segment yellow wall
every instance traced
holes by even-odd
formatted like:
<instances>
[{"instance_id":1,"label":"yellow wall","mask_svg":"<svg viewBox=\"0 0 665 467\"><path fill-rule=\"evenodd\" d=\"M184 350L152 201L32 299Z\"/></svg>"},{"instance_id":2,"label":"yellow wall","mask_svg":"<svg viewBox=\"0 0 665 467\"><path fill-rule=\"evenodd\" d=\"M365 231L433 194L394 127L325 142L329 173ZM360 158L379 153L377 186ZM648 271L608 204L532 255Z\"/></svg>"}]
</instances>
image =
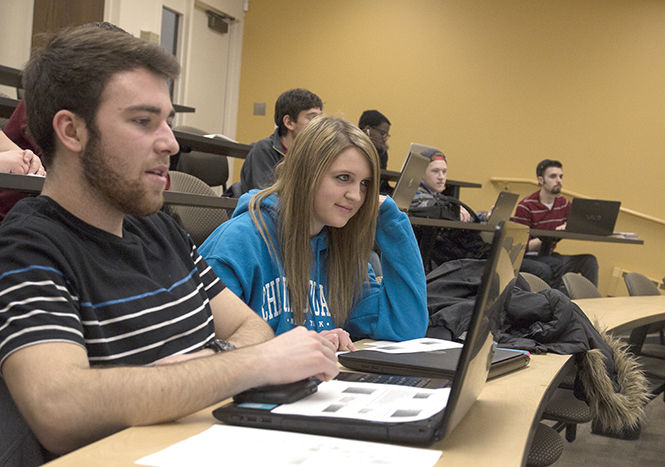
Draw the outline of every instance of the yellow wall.
<instances>
[{"instance_id":1,"label":"yellow wall","mask_svg":"<svg viewBox=\"0 0 665 467\"><path fill-rule=\"evenodd\" d=\"M267 136L272 130L272 107L277 96L285 89L304 86L322 96L326 113L343 116L355 122L364 108L378 108L392 121L389 168L398 171L411 141L438 147L448 155L451 178L482 183L482 190L464 189L462 199L480 210L495 199L499 187L489 182L491 176L534 178L535 164L544 157L558 158L564 163L565 188L593 197L622 200L623 206L665 220L665 205L662 201L665 137L665 2L654 0L251 0L245 20L237 140L248 143ZM665 275L663 244L665 226L638 220L622 213L616 230L639 232L646 241L646 246L612 246L572 241L561 242L561 252L594 252L601 262L601 290L610 293L610 270L617 265L658 277ZM267 116L251 116L253 102L267 102ZM525 194L536 187L521 184L510 188Z\"/></svg>"}]
</instances>

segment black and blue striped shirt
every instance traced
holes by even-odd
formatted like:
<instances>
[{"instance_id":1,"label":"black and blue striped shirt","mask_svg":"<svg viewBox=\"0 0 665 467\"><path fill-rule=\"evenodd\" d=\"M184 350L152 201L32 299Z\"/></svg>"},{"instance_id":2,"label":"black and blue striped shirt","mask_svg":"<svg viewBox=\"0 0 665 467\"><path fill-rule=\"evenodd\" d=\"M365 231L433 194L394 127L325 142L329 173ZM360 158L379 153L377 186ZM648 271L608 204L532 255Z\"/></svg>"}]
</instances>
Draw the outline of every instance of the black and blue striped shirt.
<instances>
[{"instance_id":1,"label":"black and blue striped shirt","mask_svg":"<svg viewBox=\"0 0 665 467\"><path fill-rule=\"evenodd\" d=\"M41 196L23 200L12 210L0 227L0 366L12 352L27 346L44 342L72 342L85 347L91 365L150 364L162 358L199 349L214 336L214 324L208 301L225 287L198 252L189 238L171 218L161 213L144 217L125 216L122 238L96 228L69 213L50 198Z\"/></svg>"}]
</instances>

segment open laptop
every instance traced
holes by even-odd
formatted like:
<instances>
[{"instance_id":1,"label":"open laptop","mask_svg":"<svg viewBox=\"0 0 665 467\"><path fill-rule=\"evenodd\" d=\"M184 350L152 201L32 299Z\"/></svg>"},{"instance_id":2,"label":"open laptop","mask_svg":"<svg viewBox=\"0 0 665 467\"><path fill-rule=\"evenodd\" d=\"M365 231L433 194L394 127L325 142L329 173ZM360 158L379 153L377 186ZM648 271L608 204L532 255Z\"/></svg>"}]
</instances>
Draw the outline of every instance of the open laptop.
<instances>
[{"instance_id":1,"label":"open laptop","mask_svg":"<svg viewBox=\"0 0 665 467\"><path fill-rule=\"evenodd\" d=\"M493 208L487 221L488 225L492 226L496 226L499 222L504 221L504 222L509 220L512 214L514 208L518 200L519 196L518 194L505 191L499 192L499 194Z\"/></svg>"},{"instance_id":2,"label":"open laptop","mask_svg":"<svg viewBox=\"0 0 665 467\"><path fill-rule=\"evenodd\" d=\"M406 375L435 378L450 377L455 374L462 351L461 345L451 345L441 349L437 342L444 343L448 341L433 339L427 341L427 345L414 345L414 348L431 346L434 350L410 351L411 343L419 344L420 340L410 341L385 345L376 349L367 349L341 354L337 357L342 365L350 369L361 371L381 373L396 375ZM530 360L529 354L523 351L508 349L496 349L493 356L488 378L493 378L527 366ZM524 255L528 238L528 228L511 227L512 223L508 223L507 242L509 239L512 245L509 256L512 269L517 273Z\"/></svg>"},{"instance_id":3,"label":"open laptop","mask_svg":"<svg viewBox=\"0 0 665 467\"><path fill-rule=\"evenodd\" d=\"M499 194L488 219L487 220L487 225L494 227L500 222L510 220L514 208L518 200L519 196L518 194L505 191L499 192ZM480 232L481 237L487 244L492 242L491 232Z\"/></svg>"},{"instance_id":4,"label":"open laptop","mask_svg":"<svg viewBox=\"0 0 665 467\"><path fill-rule=\"evenodd\" d=\"M579 198L573 198L567 221L566 231L578 233L598 235L609 235L613 234L620 208L621 202L604 200Z\"/></svg>"},{"instance_id":5,"label":"open laptop","mask_svg":"<svg viewBox=\"0 0 665 467\"><path fill-rule=\"evenodd\" d=\"M406 212L409 208L428 166L431 161L429 154L439 151L435 148L413 143L411 143L407 156L403 164L400 176L392 194L392 198L400 210Z\"/></svg>"},{"instance_id":6,"label":"open laptop","mask_svg":"<svg viewBox=\"0 0 665 467\"><path fill-rule=\"evenodd\" d=\"M447 399L436 405L434 414L424 419L414 421L400 422L407 415L414 415L415 410L405 410L401 404L390 403L393 398L387 397L381 400L387 420L377 421L362 419L360 410L357 417L338 417L338 413L358 399L369 396L376 391L402 391L402 387L385 384L359 386L360 383L350 383L337 399L328 401L328 389L334 381L321 383L317 392L306 397L295 403L300 405L323 399L326 404L325 409L316 414L286 413L294 404L240 404L233 402L213 411L213 415L220 420L230 424L378 441L414 444L428 444L441 439L454 429L476 400L487 378L494 347L490 330L492 321L503 306L516 278L514 251L522 250L528 236L528 228L508 221L497 226L468 329L455 374L448 388L433 391L446 391ZM425 400L434 394L417 388L410 400L417 402Z\"/></svg>"}]
</instances>

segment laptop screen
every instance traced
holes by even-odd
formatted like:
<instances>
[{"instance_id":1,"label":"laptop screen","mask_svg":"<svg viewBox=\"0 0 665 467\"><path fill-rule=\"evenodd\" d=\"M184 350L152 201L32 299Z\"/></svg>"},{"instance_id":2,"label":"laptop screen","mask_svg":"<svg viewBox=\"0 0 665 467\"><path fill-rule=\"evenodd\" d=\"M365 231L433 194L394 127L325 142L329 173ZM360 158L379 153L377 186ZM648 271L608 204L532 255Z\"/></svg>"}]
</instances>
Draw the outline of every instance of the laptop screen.
<instances>
[{"instance_id":1,"label":"laptop screen","mask_svg":"<svg viewBox=\"0 0 665 467\"><path fill-rule=\"evenodd\" d=\"M478 397L487 377L492 358L493 337L490 331L494 321L499 318L502 309L516 279L528 239L528 230L526 226L510 222L501 222L495 232L490 255L484 271L481 286L476 297L473 314L466 337L466 342L459 360L448 404L453 409L446 411L445 416L448 420L443 422L447 432L452 431Z\"/></svg>"},{"instance_id":2,"label":"laptop screen","mask_svg":"<svg viewBox=\"0 0 665 467\"><path fill-rule=\"evenodd\" d=\"M399 209L405 212L409 209L411 203L416 193L427 168L431 161L429 156L425 155L439 151L435 148L413 143L411 143L410 148L402 168L400 177L394 189L392 197Z\"/></svg>"},{"instance_id":3,"label":"laptop screen","mask_svg":"<svg viewBox=\"0 0 665 467\"><path fill-rule=\"evenodd\" d=\"M621 202L604 200L579 198L573 198L568 217L566 231L578 233L598 235L610 235L613 233L620 208Z\"/></svg>"}]
</instances>

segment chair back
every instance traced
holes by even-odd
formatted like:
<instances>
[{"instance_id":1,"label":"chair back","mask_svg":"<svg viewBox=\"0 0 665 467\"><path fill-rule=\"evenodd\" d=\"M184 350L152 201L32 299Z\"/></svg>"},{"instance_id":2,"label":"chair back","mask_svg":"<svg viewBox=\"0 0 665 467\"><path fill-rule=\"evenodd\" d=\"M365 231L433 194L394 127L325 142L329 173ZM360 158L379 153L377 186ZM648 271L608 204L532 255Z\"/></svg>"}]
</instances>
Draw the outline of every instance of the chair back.
<instances>
[{"instance_id":1,"label":"chair back","mask_svg":"<svg viewBox=\"0 0 665 467\"><path fill-rule=\"evenodd\" d=\"M634 272L625 274L624 279L629 295L634 296L657 296L661 294L655 283L642 274ZM634 349L640 354L643 350L643 345L647 334L660 332L661 344L665 343L665 322L656 322L641 328L636 328L631 335L631 342ZM646 355L648 355L648 350L644 350Z\"/></svg>"},{"instance_id":2,"label":"chair back","mask_svg":"<svg viewBox=\"0 0 665 467\"><path fill-rule=\"evenodd\" d=\"M173 205L171 208L177 215L183 226L190 235L195 244L199 246L217 227L228 219L227 211L223 209ZM211 187L201 180L191 175L177 171L169 171L171 183L170 190L181 192L218 197L219 196Z\"/></svg>"},{"instance_id":3,"label":"chair back","mask_svg":"<svg viewBox=\"0 0 665 467\"><path fill-rule=\"evenodd\" d=\"M543 290L546 290L551 288L549 284L534 274L526 272L520 272L519 275L523 277L529 285L531 292L539 292Z\"/></svg>"},{"instance_id":4,"label":"chair back","mask_svg":"<svg viewBox=\"0 0 665 467\"><path fill-rule=\"evenodd\" d=\"M383 277L381 261L379 256L377 252L371 249L369 259L369 263L374 271L376 277L379 282L381 282Z\"/></svg>"},{"instance_id":5,"label":"chair back","mask_svg":"<svg viewBox=\"0 0 665 467\"><path fill-rule=\"evenodd\" d=\"M226 190L226 182L228 181L229 173L228 161L226 157L221 155L197 151L192 151L187 153L181 152L177 163L176 170L182 172L192 175L200 179L210 186L221 186ZM178 126L175 130L202 136L209 133L197 128L186 126Z\"/></svg>"},{"instance_id":6,"label":"chair back","mask_svg":"<svg viewBox=\"0 0 665 467\"><path fill-rule=\"evenodd\" d=\"M601 294L595 285L590 281L578 273L569 272L563 275L562 279L568 295L571 299L596 298L600 298Z\"/></svg>"},{"instance_id":7,"label":"chair back","mask_svg":"<svg viewBox=\"0 0 665 467\"><path fill-rule=\"evenodd\" d=\"M634 272L630 272L625 275L624 278L629 295L634 296L646 296L661 295L656 285L652 281L642 274Z\"/></svg>"},{"instance_id":8,"label":"chair back","mask_svg":"<svg viewBox=\"0 0 665 467\"><path fill-rule=\"evenodd\" d=\"M39 443L15 405L4 380L0 377L0 467L20 467L41 465L49 460L46 452Z\"/></svg>"}]
</instances>

